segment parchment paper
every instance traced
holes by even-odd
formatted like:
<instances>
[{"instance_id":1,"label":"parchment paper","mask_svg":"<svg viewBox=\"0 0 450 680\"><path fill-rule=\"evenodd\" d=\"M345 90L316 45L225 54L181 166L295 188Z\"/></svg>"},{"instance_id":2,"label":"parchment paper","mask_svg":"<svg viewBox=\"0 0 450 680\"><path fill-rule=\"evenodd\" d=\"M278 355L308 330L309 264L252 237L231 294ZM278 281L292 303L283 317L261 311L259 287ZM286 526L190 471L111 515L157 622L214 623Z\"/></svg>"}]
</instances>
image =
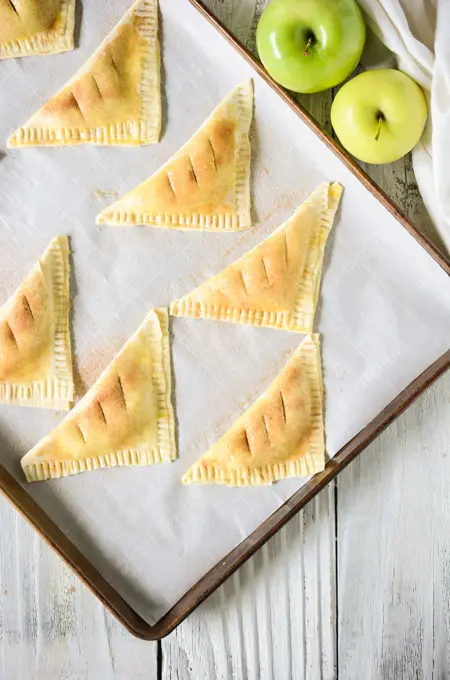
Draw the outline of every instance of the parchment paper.
<instances>
[{"instance_id":1,"label":"parchment paper","mask_svg":"<svg viewBox=\"0 0 450 680\"><path fill-rule=\"evenodd\" d=\"M74 352L79 396L90 385L144 318L150 306L167 305L246 252L282 222L321 180L338 180L346 187L334 230L327 247L317 328L323 335L327 445L331 456L365 425L416 376L448 349L450 334L450 280L417 243L185 0L161 0L165 107L162 143L137 149L79 147L6 151L6 137L74 73L130 4L125 0L84 2L79 49L63 55L0 62L0 139L4 155L0 162L0 298L4 300L12 293L54 235L67 233L71 236ZM190 587L299 488L303 480L289 480L261 490L182 486L180 480L186 468L214 442L275 376L302 338L296 334L194 320L175 319L171 325L179 454L178 462L145 468L113 469L27 486L28 490L122 595L149 623L158 620ZM228 91L253 75L256 94L256 120L252 129L254 228L238 234L188 233L147 228L96 228L95 217L100 210L155 171L197 128ZM0 449L3 462L22 484L20 457L62 419L64 415L45 410L0 407Z\"/></svg>"}]
</instances>

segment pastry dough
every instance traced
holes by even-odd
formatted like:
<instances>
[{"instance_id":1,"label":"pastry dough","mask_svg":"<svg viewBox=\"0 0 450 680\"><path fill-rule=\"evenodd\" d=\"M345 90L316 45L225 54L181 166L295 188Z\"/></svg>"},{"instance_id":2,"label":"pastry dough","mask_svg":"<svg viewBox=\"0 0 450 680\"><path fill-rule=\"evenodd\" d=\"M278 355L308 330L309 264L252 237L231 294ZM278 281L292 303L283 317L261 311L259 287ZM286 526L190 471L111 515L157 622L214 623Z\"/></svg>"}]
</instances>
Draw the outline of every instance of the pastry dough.
<instances>
[{"instance_id":1,"label":"pastry dough","mask_svg":"<svg viewBox=\"0 0 450 680\"><path fill-rule=\"evenodd\" d=\"M8 139L8 147L60 145L69 146L87 143L99 145L141 145L158 141L161 123L160 80L160 65L158 35L158 11L157 0L137 0L92 56L67 84Z\"/></svg>"},{"instance_id":2,"label":"pastry dough","mask_svg":"<svg viewBox=\"0 0 450 680\"><path fill-rule=\"evenodd\" d=\"M73 49L74 45L73 35L74 29L75 0L0 0L0 59L57 53Z\"/></svg>"},{"instance_id":3,"label":"pastry dough","mask_svg":"<svg viewBox=\"0 0 450 680\"><path fill-rule=\"evenodd\" d=\"M331 228L343 188L338 184L322 183L288 221L282 225L269 237L237 261L179 300L172 303L170 309L171 315L201 318L308 333L312 331L314 316L318 298L325 244Z\"/></svg>"},{"instance_id":4,"label":"pastry dough","mask_svg":"<svg viewBox=\"0 0 450 680\"><path fill-rule=\"evenodd\" d=\"M173 412L171 402L171 386L170 355L168 331L168 314L166 309L153 309L143 324L106 369L94 385L61 424L31 450L21 461L26 478L30 482L71 475L100 468L129 465L147 465L170 461L176 458Z\"/></svg>"},{"instance_id":5,"label":"pastry dough","mask_svg":"<svg viewBox=\"0 0 450 680\"><path fill-rule=\"evenodd\" d=\"M69 324L69 249L67 236L60 236L53 240L39 261L16 292L0 309L0 403L68 410L73 397L72 363Z\"/></svg>"},{"instance_id":6,"label":"pastry dough","mask_svg":"<svg viewBox=\"0 0 450 680\"><path fill-rule=\"evenodd\" d=\"M323 385L322 381L319 336L315 334L305 338L283 370L265 392L236 421L228 432L201 458L188 470L183 479L183 483L215 483L233 486L264 485L290 477L304 477L323 470L325 465L325 453L323 415Z\"/></svg>"},{"instance_id":7,"label":"pastry dough","mask_svg":"<svg viewBox=\"0 0 450 680\"><path fill-rule=\"evenodd\" d=\"M253 112L253 86L251 80L238 87L226 97L191 139L161 168L147 180L97 216L97 223L122 226L141 225L170 228L236 231L251 226L250 207L250 146L248 134Z\"/></svg>"}]
</instances>

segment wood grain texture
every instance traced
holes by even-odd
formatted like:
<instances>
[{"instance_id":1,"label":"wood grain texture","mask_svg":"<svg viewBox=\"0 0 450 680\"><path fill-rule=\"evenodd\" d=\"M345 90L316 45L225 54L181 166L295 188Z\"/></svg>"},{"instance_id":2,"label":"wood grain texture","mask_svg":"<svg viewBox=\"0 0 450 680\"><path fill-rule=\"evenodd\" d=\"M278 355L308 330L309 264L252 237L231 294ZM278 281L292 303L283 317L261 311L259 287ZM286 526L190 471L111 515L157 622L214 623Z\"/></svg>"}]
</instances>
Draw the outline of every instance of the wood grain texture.
<instances>
[{"instance_id":1,"label":"wood grain texture","mask_svg":"<svg viewBox=\"0 0 450 680\"><path fill-rule=\"evenodd\" d=\"M330 487L320 494L194 613L170 636L162 641L162 680L177 678L185 680L229 680L241 678L251 680L291 680L295 678L330 680L335 677L334 562L335 547L334 502L334 486Z\"/></svg>"},{"instance_id":2,"label":"wood grain texture","mask_svg":"<svg viewBox=\"0 0 450 680\"><path fill-rule=\"evenodd\" d=\"M248 40L248 36L255 32L255 17L259 16L263 9L267 0L206 0L205 4L215 15L220 21L233 30L235 37L245 44Z\"/></svg>"},{"instance_id":3,"label":"wood grain texture","mask_svg":"<svg viewBox=\"0 0 450 680\"><path fill-rule=\"evenodd\" d=\"M126 632L54 553L7 502L0 495L0 680L157 680L157 644L138 641Z\"/></svg>"},{"instance_id":4,"label":"wood grain texture","mask_svg":"<svg viewBox=\"0 0 450 680\"><path fill-rule=\"evenodd\" d=\"M450 669L450 509L448 501L448 491L450 480L450 438L448 424L450 420L450 375L442 378L380 437L338 478L338 547L339 659L340 677L350 680L365 678L442 680L449 677Z\"/></svg>"}]
</instances>

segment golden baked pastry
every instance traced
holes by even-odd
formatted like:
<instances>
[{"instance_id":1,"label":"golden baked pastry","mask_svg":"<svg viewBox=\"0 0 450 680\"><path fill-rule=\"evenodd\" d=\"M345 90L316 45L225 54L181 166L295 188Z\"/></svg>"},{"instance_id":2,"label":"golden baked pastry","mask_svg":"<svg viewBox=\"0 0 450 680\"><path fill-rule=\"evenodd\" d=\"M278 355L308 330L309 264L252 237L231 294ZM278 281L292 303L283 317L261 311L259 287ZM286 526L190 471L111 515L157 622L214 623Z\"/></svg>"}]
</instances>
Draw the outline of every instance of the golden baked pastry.
<instances>
[{"instance_id":1,"label":"golden baked pastry","mask_svg":"<svg viewBox=\"0 0 450 680\"><path fill-rule=\"evenodd\" d=\"M46 146L51 145L71 146L88 143L98 145L145 145L159 140L161 122L160 79L160 64L158 34L158 11L157 0L137 0L92 56L70 81L9 138L8 147Z\"/></svg>"},{"instance_id":2,"label":"golden baked pastry","mask_svg":"<svg viewBox=\"0 0 450 680\"><path fill-rule=\"evenodd\" d=\"M67 236L60 236L53 239L46 251L15 293L0 309L0 403L68 410L73 399L72 361L69 326L69 249Z\"/></svg>"},{"instance_id":3,"label":"golden baked pastry","mask_svg":"<svg viewBox=\"0 0 450 680\"><path fill-rule=\"evenodd\" d=\"M253 113L253 84L249 81L239 86L224 99L193 137L150 178L98 215L96 223L122 226L147 225L158 227L184 229L237 231L251 226L250 209L250 146L248 135Z\"/></svg>"},{"instance_id":4,"label":"golden baked pastry","mask_svg":"<svg viewBox=\"0 0 450 680\"><path fill-rule=\"evenodd\" d=\"M166 309L153 309L144 322L87 393L61 424L25 455L21 462L27 480L31 482L71 475L100 468L119 466L146 465L170 461L176 458L173 412L171 402L171 379L168 328L168 314Z\"/></svg>"},{"instance_id":5,"label":"golden baked pastry","mask_svg":"<svg viewBox=\"0 0 450 680\"><path fill-rule=\"evenodd\" d=\"M319 336L315 334L306 337L282 371L263 394L240 416L225 435L202 457L188 470L183 478L183 483L213 483L234 486L265 485L291 477L303 477L322 471L325 466L325 454L323 412L323 390Z\"/></svg>"},{"instance_id":6,"label":"golden baked pastry","mask_svg":"<svg viewBox=\"0 0 450 680\"><path fill-rule=\"evenodd\" d=\"M175 316L185 316L224 321L305 333L311 332L319 293L322 266L325 244L331 228L343 188L337 183L323 183L316 189L287 222L282 225L271 235L241 258L179 300L172 302L169 312Z\"/></svg>"},{"instance_id":7,"label":"golden baked pastry","mask_svg":"<svg viewBox=\"0 0 450 680\"><path fill-rule=\"evenodd\" d=\"M76 0L0 0L0 59L47 54L53 54L73 49L74 16Z\"/></svg>"}]
</instances>

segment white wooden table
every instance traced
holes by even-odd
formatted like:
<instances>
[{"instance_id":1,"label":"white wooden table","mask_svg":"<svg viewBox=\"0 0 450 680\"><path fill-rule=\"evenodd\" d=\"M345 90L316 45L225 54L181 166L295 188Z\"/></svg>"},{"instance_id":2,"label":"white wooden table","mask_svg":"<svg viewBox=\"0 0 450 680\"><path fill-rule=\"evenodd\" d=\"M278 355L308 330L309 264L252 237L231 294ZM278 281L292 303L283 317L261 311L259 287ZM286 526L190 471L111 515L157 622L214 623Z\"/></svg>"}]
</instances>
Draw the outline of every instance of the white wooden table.
<instances>
[{"instance_id":1,"label":"white wooden table","mask_svg":"<svg viewBox=\"0 0 450 680\"><path fill-rule=\"evenodd\" d=\"M142 642L131 637L96 600L4 499L0 498L0 680L285 680L381 680L442 680L450 675L450 375L444 376L360 456L333 484L318 496L230 580L161 644ZM416 186L409 157L390 166L366 168L372 177L420 228L436 241ZM331 93L302 98L302 102L321 123L328 125ZM209 0L225 17L230 0ZM256 0L260 11L265 0Z\"/></svg>"}]
</instances>

